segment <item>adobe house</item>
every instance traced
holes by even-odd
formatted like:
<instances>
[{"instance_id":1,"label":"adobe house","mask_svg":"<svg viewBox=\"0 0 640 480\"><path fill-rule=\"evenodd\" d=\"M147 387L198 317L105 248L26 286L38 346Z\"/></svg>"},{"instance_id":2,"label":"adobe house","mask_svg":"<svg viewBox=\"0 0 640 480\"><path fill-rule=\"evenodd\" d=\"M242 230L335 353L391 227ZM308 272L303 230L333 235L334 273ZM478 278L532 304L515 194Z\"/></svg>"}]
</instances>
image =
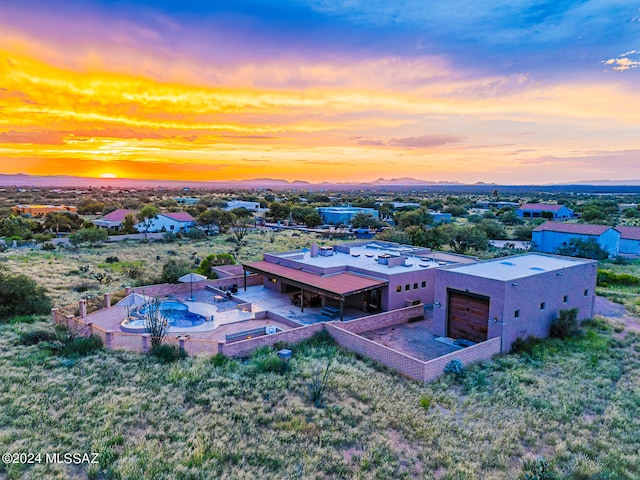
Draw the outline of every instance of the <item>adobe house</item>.
<instances>
[{"instance_id":1,"label":"adobe house","mask_svg":"<svg viewBox=\"0 0 640 480\"><path fill-rule=\"evenodd\" d=\"M416 302L432 305L436 269L446 265L456 265L476 262L472 257L431 251L430 249L377 241L364 241L324 247L312 246L310 251L304 250L275 253L265 253L262 261L243 264L244 271L262 275L264 287L283 293L294 293L318 299L322 308L335 309L335 316L342 319L345 307L358 308L372 313L398 309ZM301 308L305 306L302 301Z\"/></svg>"},{"instance_id":2,"label":"adobe house","mask_svg":"<svg viewBox=\"0 0 640 480\"><path fill-rule=\"evenodd\" d=\"M508 352L517 337L525 338L529 336L546 337L553 319L558 317L560 310L577 308L579 320L593 317L594 307L597 264L595 260L531 253L475 263L470 265L444 266L436 270L433 322L433 334L440 336L461 339L475 343L497 337L502 337L502 352Z\"/></svg>"},{"instance_id":3,"label":"adobe house","mask_svg":"<svg viewBox=\"0 0 640 480\"><path fill-rule=\"evenodd\" d=\"M620 244L619 253L629 255L640 255L640 227L618 226L614 228L620 232Z\"/></svg>"}]
</instances>

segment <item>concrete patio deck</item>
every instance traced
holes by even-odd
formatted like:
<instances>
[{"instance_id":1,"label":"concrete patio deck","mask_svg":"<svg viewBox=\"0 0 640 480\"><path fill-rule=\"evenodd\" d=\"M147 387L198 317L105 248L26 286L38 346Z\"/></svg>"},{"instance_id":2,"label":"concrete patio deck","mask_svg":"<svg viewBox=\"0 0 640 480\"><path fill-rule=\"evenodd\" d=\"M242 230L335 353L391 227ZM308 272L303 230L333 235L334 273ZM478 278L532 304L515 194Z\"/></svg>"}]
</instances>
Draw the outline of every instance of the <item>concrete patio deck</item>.
<instances>
[{"instance_id":1,"label":"concrete patio deck","mask_svg":"<svg viewBox=\"0 0 640 480\"><path fill-rule=\"evenodd\" d=\"M291 304L291 299L292 293L282 293L276 292L261 285L257 286L248 286L246 293L241 286L234 297L252 304L252 311L268 311L294 321L303 325L308 325L321 322L332 321L338 319L321 314L321 307L305 307L303 312L299 306L295 306ZM344 321L354 320L371 314L356 308L349 307L345 307L344 312Z\"/></svg>"}]
</instances>

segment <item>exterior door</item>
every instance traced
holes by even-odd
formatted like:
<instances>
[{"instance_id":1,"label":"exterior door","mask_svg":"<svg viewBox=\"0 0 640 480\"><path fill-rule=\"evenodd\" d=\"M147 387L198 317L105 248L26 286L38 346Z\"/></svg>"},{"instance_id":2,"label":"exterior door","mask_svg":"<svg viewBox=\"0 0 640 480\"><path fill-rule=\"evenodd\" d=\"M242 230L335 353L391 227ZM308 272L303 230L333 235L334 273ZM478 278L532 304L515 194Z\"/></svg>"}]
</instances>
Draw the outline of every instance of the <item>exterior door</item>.
<instances>
[{"instance_id":1,"label":"exterior door","mask_svg":"<svg viewBox=\"0 0 640 480\"><path fill-rule=\"evenodd\" d=\"M449 291L448 308L448 336L455 339L465 339L474 342L481 342L487 340L489 313L489 298L480 296L472 295L460 292Z\"/></svg>"}]
</instances>

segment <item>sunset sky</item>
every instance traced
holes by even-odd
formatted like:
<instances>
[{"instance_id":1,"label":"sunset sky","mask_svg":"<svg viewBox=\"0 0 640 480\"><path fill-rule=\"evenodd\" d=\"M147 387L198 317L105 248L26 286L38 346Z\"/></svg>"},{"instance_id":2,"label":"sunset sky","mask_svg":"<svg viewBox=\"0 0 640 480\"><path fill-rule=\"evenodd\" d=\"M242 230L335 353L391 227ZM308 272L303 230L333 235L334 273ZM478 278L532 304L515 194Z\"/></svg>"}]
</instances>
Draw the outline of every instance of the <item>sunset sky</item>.
<instances>
[{"instance_id":1,"label":"sunset sky","mask_svg":"<svg viewBox=\"0 0 640 480\"><path fill-rule=\"evenodd\" d=\"M135 2L2 0L0 7L0 173L213 181L262 177L324 181L361 181L408 176L425 180L525 184L603 179L640 180L640 3L623 0L455 0L447 1L331 0L139 1Z\"/></svg>"}]
</instances>

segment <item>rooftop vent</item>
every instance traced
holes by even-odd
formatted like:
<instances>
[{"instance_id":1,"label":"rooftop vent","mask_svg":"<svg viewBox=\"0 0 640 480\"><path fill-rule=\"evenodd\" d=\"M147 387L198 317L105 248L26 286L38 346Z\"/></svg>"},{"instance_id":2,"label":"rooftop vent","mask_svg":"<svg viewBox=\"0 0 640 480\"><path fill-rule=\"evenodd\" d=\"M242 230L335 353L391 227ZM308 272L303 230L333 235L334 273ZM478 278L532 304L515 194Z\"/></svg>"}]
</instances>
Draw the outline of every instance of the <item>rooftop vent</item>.
<instances>
[{"instance_id":1,"label":"rooftop vent","mask_svg":"<svg viewBox=\"0 0 640 480\"><path fill-rule=\"evenodd\" d=\"M500 262L500 264L509 266L513 266L516 265L512 262L507 261L504 261Z\"/></svg>"},{"instance_id":2,"label":"rooftop vent","mask_svg":"<svg viewBox=\"0 0 640 480\"><path fill-rule=\"evenodd\" d=\"M530 270L539 271L545 271L545 269L541 267L530 267Z\"/></svg>"},{"instance_id":3,"label":"rooftop vent","mask_svg":"<svg viewBox=\"0 0 640 480\"><path fill-rule=\"evenodd\" d=\"M318 253L319 256L332 256L334 253L333 247L320 247Z\"/></svg>"}]
</instances>

